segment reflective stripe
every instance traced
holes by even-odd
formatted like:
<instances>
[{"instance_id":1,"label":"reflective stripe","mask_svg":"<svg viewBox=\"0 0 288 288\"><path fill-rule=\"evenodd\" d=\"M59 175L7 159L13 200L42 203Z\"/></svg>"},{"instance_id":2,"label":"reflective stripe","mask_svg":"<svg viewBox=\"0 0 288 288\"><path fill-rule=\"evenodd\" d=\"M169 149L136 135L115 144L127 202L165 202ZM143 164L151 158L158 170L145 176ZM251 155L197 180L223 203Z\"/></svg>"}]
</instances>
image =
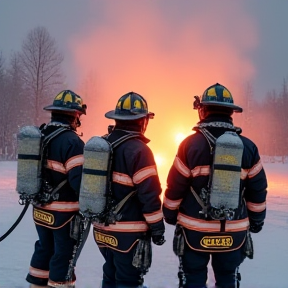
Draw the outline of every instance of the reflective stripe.
<instances>
[{"instance_id":1,"label":"reflective stripe","mask_svg":"<svg viewBox=\"0 0 288 288\"><path fill-rule=\"evenodd\" d=\"M61 202L55 201L50 204L45 205L43 206L39 205L35 205L35 207L43 208L43 209L47 210L63 212L69 212L78 211L79 209L79 202Z\"/></svg>"},{"instance_id":2,"label":"reflective stripe","mask_svg":"<svg viewBox=\"0 0 288 288\"><path fill-rule=\"evenodd\" d=\"M113 177L112 175L113 182L121 184L127 186L134 186L133 182L130 176L128 176L128 175L116 172L113 172Z\"/></svg>"},{"instance_id":3,"label":"reflective stripe","mask_svg":"<svg viewBox=\"0 0 288 288\"><path fill-rule=\"evenodd\" d=\"M177 200L172 200L168 198L164 195L163 204L165 207L171 210L175 210L178 209L182 201L182 198Z\"/></svg>"},{"instance_id":4,"label":"reflective stripe","mask_svg":"<svg viewBox=\"0 0 288 288\"><path fill-rule=\"evenodd\" d=\"M55 161L51 160L47 160L47 163L46 168L65 174L67 173L65 168L63 164L60 162Z\"/></svg>"},{"instance_id":5,"label":"reflective stripe","mask_svg":"<svg viewBox=\"0 0 288 288\"><path fill-rule=\"evenodd\" d=\"M181 174L185 177L187 178L191 176L191 172L189 168L183 164L183 163L178 156L176 156L173 163L174 166L180 174Z\"/></svg>"},{"instance_id":6,"label":"reflective stripe","mask_svg":"<svg viewBox=\"0 0 288 288\"><path fill-rule=\"evenodd\" d=\"M210 166L206 166L208 165L204 166L199 166L195 167L192 171L191 169L191 173L193 177L202 176L206 176L210 174Z\"/></svg>"},{"instance_id":7,"label":"reflective stripe","mask_svg":"<svg viewBox=\"0 0 288 288\"><path fill-rule=\"evenodd\" d=\"M53 281L50 279L49 278L48 283L49 287L56 287L54 288L59 287L59 288L62 287L62 288L69 287L74 287L75 283L76 283L76 281L72 281L58 282ZM43 286L46 287L48 286Z\"/></svg>"},{"instance_id":8,"label":"reflective stripe","mask_svg":"<svg viewBox=\"0 0 288 288\"><path fill-rule=\"evenodd\" d=\"M108 226L106 226L102 223L100 223L94 222L93 225L94 228L103 230L104 231L126 232L144 232L148 230L148 226L146 222L142 221L132 221L130 222L116 222L116 224L111 224Z\"/></svg>"},{"instance_id":9,"label":"reflective stripe","mask_svg":"<svg viewBox=\"0 0 288 288\"><path fill-rule=\"evenodd\" d=\"M178 223L182 225L186 228L192 230L202 232L220 232L221 228L221 224L220 221L214 220L208 221L191 217L188 216L181 213L179 213L178 216ZM249 226L249 222L248 218L247 218L239 220L227 221L226 220L225 227L225 231L228 232L234 232L247 230Z\"/></svg>"},{"instance_id":10,"label":"reflective stripe","mask_svg":"<svg viewBox=\"0 0 288 288\"><path fill-rule=\"evenodd\" d=\"M84 161L84 156L82 155L78 155L70 158L66 161L65 165L64 165L60 162L52 160L47 160L47 163L46 168L65 174L66 174L74 167L83 165Z\"/></svg>"},{"instance_id":11,"label":"reflective stripe","mask_svg":"<svg viewBox=\"0 0 288 288\"><path fill-rule=\"evenodd\" d=\"M83 155L79 155L77 156L71 157L71 158L67 160L64 166L66 167L66 173L73 168L77 166L80 166L84 164L84 157Z\"/></svg>"},{"instance_id":12,"label":"reflective stripe","mask_svg":"<svg viewBox=\"0 0 288 288\"><path fill-rule=\"evenodd\" d=\"M265 210L266 208L266 200L265 202L259 203L257 203L247 202L247 209L251 210L249 211L257 212L261 212Z\"/></svg>"},{"instance_id":13,"label":"reflective stripe","mask_svg":"<svg viewBox=\"0 0 288 288\"><path fill-rule=\"evenodd\" d=\"M144 216L146 220L149 224L155 223L162 220L163 219L163 215L162 210L158 210L158 211L152 213L146 214L144 214Z\"/></svg>"},{"instance_id":14,"label":"reflective stripe","mask_svg":"<svg viewBox=\"0 0 288 288\"><path fill-rule=\"evenodd\" d=\"M263 167L260 159L256 165L255 165L249 170L248 175L249 178L253 178L255 176L261 171Z\"/></svg>"},{"instance_id":15,"label":"reflective stripe","mask_svg":"<svg viewBox=\"0 0 288 288\"><path fill-rule=\"evenodd\" d=\"M151 176L157 176L157 170L155 165L151 165L153 166L148 166L144 168L143 168L136 172L133 176L133 181L135 184L139 184L140 183L146 179Z\"/></svg>"},{"instance_id":16,"label":"reflective stripe","mask_svg":"<svg viewBox=\"0 0 288 288\"><path fill-rule=\"evenodd\" d=\"M262 169L263 168L261 160L260 160L250 169L241 169L241 179L244 180L248 177L248 178L252 178L258 174Z\"/></svg>"},{"instance_id":17,"label":"reflective stripe","mask_svg":"<svg viewBox=\"0 0 288 288\"><path fill-rule=\"evenodd\" d=\"M245 180L248 174L248 169L241 169L241 174L240 178L243 180Z\"/></svg>"},{"instance_id":18,"label":"reflective stripe","mask_svg":"<svg viewBox=\"0 0 288 288\"><path fill-rule=\"evenodd\" d=\"M47 278L48 280L49 276L49 271L38 269L31 266L29 268L29 274L32 276L40 278Z\"/></svg>"}]
</instances>

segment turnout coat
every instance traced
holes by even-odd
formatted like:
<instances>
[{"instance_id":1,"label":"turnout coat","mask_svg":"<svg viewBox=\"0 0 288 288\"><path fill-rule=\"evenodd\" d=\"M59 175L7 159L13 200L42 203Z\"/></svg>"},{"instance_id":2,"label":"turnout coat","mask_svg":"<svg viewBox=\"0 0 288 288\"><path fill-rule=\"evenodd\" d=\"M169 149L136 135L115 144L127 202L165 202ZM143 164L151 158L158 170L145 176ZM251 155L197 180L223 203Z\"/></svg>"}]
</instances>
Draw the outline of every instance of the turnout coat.
<instances>
[{"instance_id":1,"label":"turnout coat","mask_svg":"<svg viewBox=\"0 0 288 288\"><path fill-rule=\"evenodd\" d=\"M34 222L38 225L44 226L52 229L56 229L62 227L66 224L71 221L74 216L79 212L79 194L84 157L83 156L84 143L74 131L68 128L67 128L48 143L45 158L45 163L43 169L43 177L49 184L53 188L57 187L62 181L67 180L67 181L58 191L59 196L58 199L48 204L37 204L33 205L33 214ZM47 136L65 125L64 123L52 122L42 129L42 133Z\"/></svg>"},{"instance_id":2,"label":"turnout coat","mask_svg":"<svg viewBox=\"0 0 288 288\"><path fill-rule=\"evenodd\" d=\"M183 228L185 241L190 248L198 251L211 252L224 252L239 249L245 241L246 235L249 228L249 222L259 222L264 221L266 213L266 196L267 182L266 177L256 145L252 141L245 137L240 135L244 148L242 157L240 187L241 206L234 220L214 220L210 218L206 218L201 214L202 208L191 191L190 185L199 196L203 188L207 189L213 158L213 153L211 153L211 148L207 140L199 130L202 124L216 138L220 136L226 131L236 131L239 135L242 130L234 128L231 117L219 117L211 116L201 121L194 127L195 133L187 137L180 145L172 167L170 169L167 181L167 188L164 195L163 210L165 221L170 224L180 224Z\"/></svg>"},{"instance_id":3,"label":"turnout coat","mask_svg":"<svg viewBox=\"0 0 288 288\"><path fill-rule=\"evenodd\" d=\"M129 252L138 241L148 233L150 235L150 231L164 230L164 224L160 198L161 188L156 166L152 152L146 144L150 141L140 133L122 130L118 129L114 129L112 133L107 136L110 143L128 134L134 133L136 137L127 140L113 149L112 174L112 188L115 204L117 204L133 191L137 192L127 200L120 211L120 216L116 223L108 225L96 222L93 223L94 231L94 238L99 247L107 247L122 252Z\"/></svg>"}]
</instances>

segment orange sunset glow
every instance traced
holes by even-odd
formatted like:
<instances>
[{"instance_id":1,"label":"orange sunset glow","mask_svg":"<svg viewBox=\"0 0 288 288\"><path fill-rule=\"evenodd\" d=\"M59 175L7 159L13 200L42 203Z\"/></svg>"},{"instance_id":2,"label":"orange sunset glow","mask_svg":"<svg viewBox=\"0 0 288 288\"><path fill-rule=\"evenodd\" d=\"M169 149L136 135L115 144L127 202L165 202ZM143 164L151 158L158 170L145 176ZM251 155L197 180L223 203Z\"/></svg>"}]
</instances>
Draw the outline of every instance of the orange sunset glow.
<instances>
[{"instance_id":1,"label":"orange sunset glow","mask_svg":"<svg viewBox=\"0 0 288 288\"><path fill-rule=\"evenodd\" d=\"M150 121L145 135L152 141L148 144L153 151L158 167L159 174L163 190L166 186L166 179L169 169L173 162L179 144L186 136L192 133L191 129L198 121L197 111L193 110L194 95L199 95L209 86L218 82L226 86L232 93L236 104L241 86L246 81L252 79L255 73L254 68L245 55L257 47L257 35L254 23L249 17L240 2L233 2L235 14L231 15L224 4L210 2L211 9L206 10L204 4L199 3L189 18L182 21L179 13L179 21L175 23L163 15L160 10L155 9L155 4L148 1L129 1L120 3L116 1L105 3L103 10L102 21L98 26L87 26L84 33L76 35L70 42L74 57L73 61L79 82L78 92L82 95L88 106L87 114L82 120L84 136L82 140L86 141L94 135L104 135L107 131L107 126L114 123L104 117L105 112L115 109L117 100L124 94L130 91L135 91L141 95L147 100L149 110L155 113L155 118ZM229 17L233 17L232 27L228 25ZM97 8L91 2L91 9ZM174 13L178 13L176 4Z\"/></svg>"}]
</instances>

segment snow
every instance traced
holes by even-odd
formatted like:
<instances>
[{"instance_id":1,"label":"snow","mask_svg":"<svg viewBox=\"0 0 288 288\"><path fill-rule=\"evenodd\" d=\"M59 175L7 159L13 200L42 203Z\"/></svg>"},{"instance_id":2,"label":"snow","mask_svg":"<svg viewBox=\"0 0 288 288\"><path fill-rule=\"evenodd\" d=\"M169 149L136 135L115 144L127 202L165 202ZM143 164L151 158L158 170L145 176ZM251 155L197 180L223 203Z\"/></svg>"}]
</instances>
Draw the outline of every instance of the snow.
<instances>
[{"instance_id":1,"label":"snow","mask_svg":"<svg viewBox=\"0 0 288 288\"><path fill-rule=\"evenodd\" d=\"M287 274L288 260L288 247L287 243L288 235L288 163L265 163L264 166L268 179L267 216L263 230L258 234L252 234L254 245L254 260L246 259L239 268L242 277L241 288L288 288ZM32 210L30 206L21 222L9 236L0 243L0 288L28 288L29 286L25 279L29 267L30 259L34 249L34 243L37 237L32 217ZM173 226L166 225L166 243L160 247L153 245L153 256L152 265L148 273L145 277L145 285L154 288L168 288L177 287L178 258L172 253ZM15 190L16 180L17 162L0 161L0 237L9 229L19 216L24 207L18 204L18 195ZM100 287L101 283L103 259L93 239L91 232L81 254L76 267L77 283L77 288L95 288ZM209 269L209 287L213 287L213 272Z\"/></svg>"}]
</instances>

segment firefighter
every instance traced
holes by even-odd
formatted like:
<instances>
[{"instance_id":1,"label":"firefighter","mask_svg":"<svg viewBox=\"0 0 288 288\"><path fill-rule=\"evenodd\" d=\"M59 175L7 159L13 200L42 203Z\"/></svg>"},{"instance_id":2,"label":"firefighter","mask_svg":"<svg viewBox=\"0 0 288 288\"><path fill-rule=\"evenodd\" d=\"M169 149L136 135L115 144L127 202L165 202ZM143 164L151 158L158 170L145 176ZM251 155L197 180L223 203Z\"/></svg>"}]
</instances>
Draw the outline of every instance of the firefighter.
<instances>
[{"instance_id":1,"label":"firefighter","mask_svg":"<svg viewBox=\"0 0 288 288\"><path fill-rule=\"evenodd\" d=\"M211 264L215 275L216 287L221 288L231 288L240 287L240 279L239 266L246 257L252 258L253 249L250 232L257 233L261 230L264 223L266 208L267 179L262 165L257 147L251 140L241 135L241 129L233 125L232 116L234 112L242 113L242 108L234 104L232 96L228 89L218 83L206 89L201 97L195 96L194 107L198 112L200 120L193 129L195 133L189 136L179 145L177 154L168 175L167 182L167 188L164 195L163 206L164 219L168 223L176 226L173 244L174 253L179 256L180 266L178 275L179 279L179 287L196 288L206 288L207 274L207 266L211 255ZM230 168L234 165L233 161L228 165L215 165L218 158L235 160L238 152L234 154L219 155L215 156L215 140L228 131L239 138L243 148L238 167L234 169ZM239 206L233 210L221 211L221 206L215 208L209 201L222 194L212 195L218 189L212 185L216 182L218 186L227 184L227 197L234 197ZM240 173L232 184L227 174L233 178L234 173ZM239 188L234 196L230 190L235 185ZM220 175L224 175L221 179Z\"/></svg>"},{"instance_id":2,"label":"firefighter","mask_svg":"<svg viewBox=\"0 0 288 288\"><path fill-rule=\"evenodd\" d=\"M76 279L74 269L68 273L70 260L73 258L73 251L76 241L70 237L70 224L72 220L78 212L79 208L79 194L83 163L84 161L83 155L84 143L79 137L76 132L77 128L81 125L80 116L86 113L86 107L81 97L70 90L64 90L55 97L53 104L45 107L43 109L51 112L51 121L47 124L42 124L41 131L43 136L42 153L42 187L39 194L33 203L33 219L35 223L39 239L35 244L35 249L31 259L29 271L26 280L31 283L31 288L42 287L74 287L74 283Z\"/></svg>"},{"instance_id":3,"label":"firefighter","mask_svg":"<svg viewBox=\"0 0 288 288\"><path fill-rule=\"evenodd\" d=\"M144 276L151 264L151 237L154 244L161 245L165 242L164 235L165 230L160 198L161 188L156 166L152 152L146 144L150 141L144 136L149 120L154 117L154 113L148 112L147 102L142 96L134 92L129 92L121 97L117 102L116 109L106 113L104 117L115 120L115 126L108 129L110 133L106 139L111 143L128 135L134 135L113 149L111 187L113 202L117 205L122 201L120 213L114 223L110 221L105 223L93 222L94 238L104 258L102 288L141 287L144 281Z\"/></svg>"}]
</instances>

